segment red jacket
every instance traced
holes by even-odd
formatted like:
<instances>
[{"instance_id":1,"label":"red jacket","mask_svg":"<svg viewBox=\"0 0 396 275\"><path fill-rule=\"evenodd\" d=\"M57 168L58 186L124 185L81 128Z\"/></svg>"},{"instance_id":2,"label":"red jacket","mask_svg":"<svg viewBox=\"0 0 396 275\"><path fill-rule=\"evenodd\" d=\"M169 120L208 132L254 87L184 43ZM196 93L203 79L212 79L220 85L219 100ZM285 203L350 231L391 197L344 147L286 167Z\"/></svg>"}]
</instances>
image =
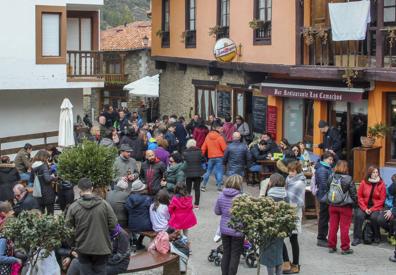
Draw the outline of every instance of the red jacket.
<instances>
[{"instance_id":1,"label":"red jacket","mask_svg":"<svg viewBox=\"0 0 396 275\"><path fill-rule=\"evenodd\" d=\"M237 130L234 124L230 122L225 122L223 125L223 133L225 138L227 142L231 142L233 140L232 137L233 133Z\"/></svg>"},{"instance_id":2,"label":"red jacket","mask_svg":"<svg viewBox=\"0 0 396 275\"><path fill-rule=\"evenodd\" d=\"M189 229L197 224L197 220L195 215L193 211L192 196L184 196L186 197L175 195L172 199L168 208L170 216L169 226L176 230Z\"/></svg>"},{"instance_id":3,"label":"red jacket","mask_svg":"<svg viewBox=\"0 0 396 275\"><path fill-rule=\"evenodd\" d=\"M224 153L227 147L227 145L223 136L217 131L214 130L209 132L201 149L202 151L202 155L206 156L206 152L208 157L209 158L219 158L224 157Z\"/></svg>"},{"instance_id":4,"label":"red jacket","mask_svg":"<svg viewBox=\"0 0 396 275\"><path fill-rule=\"evenodd\" d=\"M386 187L382 179L375 185L372 199L373 203L373 205L370 209L372 212L377 211L379 211L383 209L385 200L386 198ZM359 206L362 211L366 211L368 208L368 203L372 185L371 183L366 181L367 180L362 180L358 190L358 202Z\"/></svg>"},{"instance_id":5,"label":"red jacket","mask_svg":"<svg viewBox=\"0 0 396 275\"><path fill-rule=\"evenodd\" d=\"M208 127L195 127L193 132L193 136L196 141L197 145L195 145L199 148L201 148L209 131L207 128Z\"/></svg>"}]
</instances>

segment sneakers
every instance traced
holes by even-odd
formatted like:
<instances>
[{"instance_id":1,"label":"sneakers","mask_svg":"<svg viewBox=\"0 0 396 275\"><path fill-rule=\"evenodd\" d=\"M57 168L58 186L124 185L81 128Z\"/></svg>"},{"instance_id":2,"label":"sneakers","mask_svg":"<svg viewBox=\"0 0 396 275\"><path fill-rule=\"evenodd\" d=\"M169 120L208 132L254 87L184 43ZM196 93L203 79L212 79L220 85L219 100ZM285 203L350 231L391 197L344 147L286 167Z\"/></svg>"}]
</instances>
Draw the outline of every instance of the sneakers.
<instances>
[{"instance_id":1,"label":"sneakers","mask_svg":"<svg viewBox=\"0 0 396 275\"><path fill-rule=\"evenodd\" d=\"M351 245L354 246L356 246L362 243L361 239L354 239Z\"/></svg>"},{"instance_id":2,"label":"sneakers","mask_svg":"<svg viewBox=\"0 0 396 275\"><path fill-rule=\"evenodd\" d=\"M389 257L389 261L394 262L396 263L396 255L391 256Z\"/></svg>"},{"instance_id":3,"label":"sneakers","mask_svg":"<svg viewBox=\"0 0 396 275\"><path fill-rule=\"evenodd\" d=\"M205 186L201 186L200 190L203 192L206 192L206 187Z\"/></svg>"},{"instance_id":4,"label":"sneakers","mask_svg":"<svg viewBox=\"0 0 396 275\"><path fill-rule=\"evenodd\" d=\"M195 210L199 210L199 205L194 205L193 208Z\"/></svg>"},{"instance_id":5,"label":"sneakers","mask_svg":"<svg viewBox=\"0 0 396 275\"><path fill-rule=\"evenodd\" d=\"M317 246L322 247L328 248L326 247L328 247L328 243L327 240L318 239L317 242Z\"/></svg>"},{"instance_id":6,"label":"sneakers","mask_svg":"<svg viewBox=\"0 0 396 275\"><path fill-rule=\"evenodd\" d=\"M343 255L346 255L353 254L353 250L351 249L347 249L349 250L344 250L340 253Z\"/></svg>"},{"instance_id":7,"label":"sneakers","mask_svg":"<svg viewBox=\"0 0 396 275\"><path fill-rule=\"evenodd\" d=\"M381 239L379 238L375 238L373 244L375 245L379 245L381 241Z\"/></svg>"},{"instance_id":8,"label":"sneakers","mask_svg":"<svg viewBox=\"0 0 396 275\"><path fill-rule=\"evenodd\" d=\"M291 273L287 273L291 271L291 265L290 261L285 261L282 266L283 274L289 274Z\"/></svg>"},{"instance_id":9,"label":"sneakers","mask_svg":"<svg viewBox=\"0 0 396 275\"><path fill-rule=\"evenodd\" d=\"M337 252L337 248L329 248L329 253L333 253Z\"/></svg>"},{"instance_id":10,"label":"sneakers","mask_svg":"<svg viewBox=\"0 0 396 275\"><path fill-rule=\"evenodd\" d=\"M218 188L217 186L217 191L220 192L222 192L222 187L220 185Z\"/></svg>"}]
</instances>

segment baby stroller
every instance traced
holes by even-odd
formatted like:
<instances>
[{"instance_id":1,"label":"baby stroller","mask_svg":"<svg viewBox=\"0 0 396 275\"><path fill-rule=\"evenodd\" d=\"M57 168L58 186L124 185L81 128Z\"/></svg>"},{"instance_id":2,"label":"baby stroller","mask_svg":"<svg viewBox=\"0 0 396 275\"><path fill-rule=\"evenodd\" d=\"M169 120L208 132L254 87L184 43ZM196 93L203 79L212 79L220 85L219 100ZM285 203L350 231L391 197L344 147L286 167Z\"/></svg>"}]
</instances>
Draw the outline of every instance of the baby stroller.
<instances>
[{"instance_id":1,"label":"baby stroller","mask_svg":"<svg viewBox=\"0 0 396 275\"><path fill-rule=\"evenodd\" d=\"M248 240L244 240L244 249L242 253L242 255L244 258L246 263L249 268L256 268L257 266L256 260L257 250L256 252L252 245ZM224 252L223 249L223 245L219 245L216 249L212 249L208 257L208 261L210 262L214 262L215 266L220 266L221 264L222 257ZM218 242L220 241L220 237L216 236L214 241Z\"/></svg>"}]
</instances>

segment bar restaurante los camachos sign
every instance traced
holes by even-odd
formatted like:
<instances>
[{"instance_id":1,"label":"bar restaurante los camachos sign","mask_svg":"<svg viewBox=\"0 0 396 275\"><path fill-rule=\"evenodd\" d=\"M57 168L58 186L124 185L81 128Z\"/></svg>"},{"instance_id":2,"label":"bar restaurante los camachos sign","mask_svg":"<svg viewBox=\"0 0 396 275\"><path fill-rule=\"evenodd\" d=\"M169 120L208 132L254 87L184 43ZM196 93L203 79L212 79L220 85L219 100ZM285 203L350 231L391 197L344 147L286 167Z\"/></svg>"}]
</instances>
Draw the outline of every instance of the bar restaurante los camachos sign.
<instances>
[{"instance_id":1,"label":"bar restaurante los camachos sign","mask_svg":"<svg viewBox=\"0 0 396 275\"><path fill-rule=\"evenodd\" d=\"M359 88L331 87L323 86L296 85L291 84L269 83L261 83L261 89L262 93L267 96L269 95L282 97L303 98L316 100L331 101L352 101L361 100L365 89Z\"/></svg>"}]
</instances>

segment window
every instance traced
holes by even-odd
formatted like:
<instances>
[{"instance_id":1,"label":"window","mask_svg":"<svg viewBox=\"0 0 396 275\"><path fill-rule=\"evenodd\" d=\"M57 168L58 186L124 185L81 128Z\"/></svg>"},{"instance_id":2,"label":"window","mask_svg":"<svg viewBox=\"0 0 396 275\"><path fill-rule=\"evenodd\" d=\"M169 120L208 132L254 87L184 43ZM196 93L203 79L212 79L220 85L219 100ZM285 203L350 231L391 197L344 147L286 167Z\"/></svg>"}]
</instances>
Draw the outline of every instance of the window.
<instances>
[{"instance_id":1,"label":"window","mask_svg":"<svg viewBox=\"0 0 396 275\"><path fill-rule=\"evenodd\" d=\"M36 6L36 64L66 64L66 8L57 6Z\"/></svg>"},{"instance_id":2,"label":"window","mask_svg":"<svg viewBox=\"0 0 396 275\"><path fill-rule=\"evenodd\" d=\"M254 11L254 17L257 21L257 25L254 30L254 44L270 44L271 40L272 20L272 0L255 0Z\"/></svg>"},{"instance_id":3,"label":"window","mask_svg":"<svg viewBox=\"0 0 396 275\"><path fill-rule=\"evenodd\" d=\"M205 120L208 120L209 115L217 115L217 98L215 89L212 87L197 87L196 90L196 112L199 116Z\"/></svg>"},{"instance_id":4,"label":"window","mask_svg":"<svg viewBox=\"0 0 396 275\"><path fill-rule=\"evenodd\" d=\"M386 158L387 162L392 163L396 163L396 94L393 93L387 96L387 118L387 125L391 127L391 131L389 131L388 136L386 139L387 143L385 153L386 151Z\"/></svg>"},{"instance_id":5,"label":"window","mask_svg":"<svg viewBox=\"0 0 396 275\"><path fill-rule=\"evenodd\" d=\"M314 109L313 111L314 100L309 99L305 99L304 102L304 136L303 138L305 143L308 144L307 148L312 148L313 138L313 132L314 124L313 126L314 118Z\"/></svg>"},{"instance_id":6,"label":"window","mask_svg":"<svg viewBox=\"0 0 396 275\"><path fill-rule=\"evenodd\" d=\"M169 0L163 0L162 3L162 29L161 44L163 48L168 48L170 45L170 27L169 23L170 11L170 7Z\"/></svg>"},{"instance_id":7,"label":"window","mask_svg":"<svg viewBox=\"0 0 396 275\"><path fill-rule=\"evenodd\" d=\"M396 0L384 0L384 24L391 25L396 23Z\"/></svg>"},{"instance_id":8,"label":"window","mask_svg":"<svg viewBox=\"0 0 396 275\"><path fill-rule=\"evenodd\" d=\"M186 21L186 25L185 29L184 38L186 48L195 48L196 46L196 0L186 0L186 17L185 15Z\"/></svg>"},{"instance_id":9,"label":"window","mask_svg":"<svg viewBox=\"0 0 396 275\"><path fill-rule=\"evenodd\" d=\"M217 39L223 38L225 37L229 37L230 14L230 0L218 0L218 22L219 30L217 34Z\"/></svg>"}]
</instances>

